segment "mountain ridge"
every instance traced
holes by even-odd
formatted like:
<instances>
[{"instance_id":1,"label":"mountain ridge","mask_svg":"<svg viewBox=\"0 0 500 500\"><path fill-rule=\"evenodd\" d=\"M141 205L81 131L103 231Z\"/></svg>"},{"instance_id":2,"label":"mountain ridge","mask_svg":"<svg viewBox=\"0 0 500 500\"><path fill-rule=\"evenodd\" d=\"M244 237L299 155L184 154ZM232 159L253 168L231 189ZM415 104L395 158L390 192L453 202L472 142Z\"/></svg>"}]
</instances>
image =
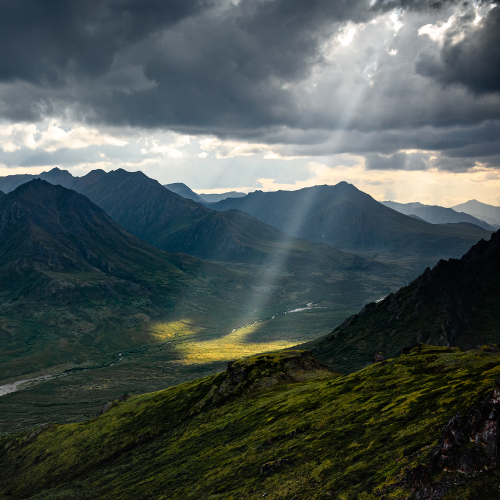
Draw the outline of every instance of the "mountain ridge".
<instances>
[{"instance_id":1,"label":"mountain ridge","mask_svg":"<svg viewBox=\"0 0 500 500\"><path fill-rule=\"evenodd\" d=\"M308 348L322 361L343 374L366 366L378 351L391 357L409 346L421 342L470 349L478 345L498 342L500 338L500 311L497 306L500 296L498 285L500 278L500 230L492 235L489 241L481 240L459 259L440 260L433 269L427 268L424 273L407 286L377 302L368 304L356 315L349 317L326 337L305 344L300 348Z\"/></svg>"},{"instance_id":2,"label":"mountain ridge","mask_svg":"<svg viewBox=\"0 0 500 500\"><path fill-rule=\"evenodd\" d=\"M422 222L402 214L385 206L346 182L342 182L334 186L325 185L293 191L262 192L258 191L249 194L243 198L223 200L210 207L219 210L240 209L292 236L315 242L323 242L345 251L363 254L391 257L412 256L418 259L429 257L428 263L437 258L461 255L486 233L470 228L470 234L460 233L464 228L441 227Z\"/></svg>"},{"instance_id":3,"label":"mountain ridge","mask_svg":"<svg viewBox=\"0 0 500 500\"><path fill-rule=\"evenodd\" d=\"M424 205L420 203L413 203L405 204L389 201L380 202L390 208L406 215L415 215L432 224L458 223L463 222L474 224L486 230L493 231L497 229L484 221L467 213L459 212L454 209L437 206Z\"/></svg>"}]
</instances>

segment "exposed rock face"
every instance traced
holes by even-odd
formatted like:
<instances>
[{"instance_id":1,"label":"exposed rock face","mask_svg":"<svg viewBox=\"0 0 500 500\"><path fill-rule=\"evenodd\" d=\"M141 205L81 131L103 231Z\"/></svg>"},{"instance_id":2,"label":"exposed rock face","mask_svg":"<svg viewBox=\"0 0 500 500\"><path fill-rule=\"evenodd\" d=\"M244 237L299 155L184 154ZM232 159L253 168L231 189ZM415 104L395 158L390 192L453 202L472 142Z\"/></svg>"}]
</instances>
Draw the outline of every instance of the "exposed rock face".
<instances>
[{"instance_id":1,"label":"exposed rock face","mask_svg":"<svg viewBox=\"0 0 500 500\"><path fill-rule=\"evenodd\" d=\"M338 376L314 357L310 351L295 351L291 350L277 353L264 354L228 363L226 372L221 373L215 380L215 384L211 388L209 392L202 400L197 403L195 410L199 410L208 404L212 404L225 400L234 395L240 395L253 392L277 385L304 381L313 378L328 378Z\"/></svg>"},{"instance_id":2,"label":"exposed rock face","mask_svg":"<svg viewBox=\"0 0 500 500\"><path fill-rule=\"evenodd\" d=\"M441 498L447 491L448 487L462 483L465 478L474 476L482 471L496 466L500 456L499 450L500 404L500 376L496 379L494 391L486 398L477 405L464 417L459 414L452 418L443 429L441 437L435 448L431 452L426 466L421 465L407 472L404 481L407 487L414 492L416 500L430 500ZM448 478L432 483L431 476L443 472L455 473Z\"/></svg>"}]
</instances>

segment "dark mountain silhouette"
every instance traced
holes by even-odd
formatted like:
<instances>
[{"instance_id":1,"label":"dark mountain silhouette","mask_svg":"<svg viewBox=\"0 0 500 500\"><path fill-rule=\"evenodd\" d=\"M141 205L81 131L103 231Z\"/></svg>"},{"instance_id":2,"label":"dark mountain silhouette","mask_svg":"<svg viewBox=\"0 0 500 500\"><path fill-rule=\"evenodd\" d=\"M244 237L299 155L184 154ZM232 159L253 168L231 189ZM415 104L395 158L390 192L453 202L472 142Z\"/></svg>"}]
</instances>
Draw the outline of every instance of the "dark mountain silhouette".
<instances>
[{"instance_id":1,"label":"dark mountain silhouette","mask_svg":"<svg viewBox=\"0 0 500 500\"><path fill-rule=\"evenodd\" d=\"M231 192L227 192L218 194L211 193L211 194L204 193L200 193L199 196L208 202L213 203L223 200L227 198L238 198L243 197L247 195L247 193L240 192L234 191L229 191Z\"/></svg>"},{"instance_id":2,"label":"dark mountain silhouette","mask_svg":"<svg viewBox=\"0 0 500 500\"><path fill-rule=\"evenodd\" d=\"M0 192L0 199L6 194L1 191Z\"/></svg>"},{"instance_id":3,"label":"dark mountain silhouette","mask_svg":"<svg viewBox=\"0 0 500 500\"><path fill-rule=\"evenodd\" d=\"M385 201L381 203L399 212L410 216L415 215L427 222L434 224L459 223L464 222L473 224L486 230L493 231L496 229L486 222L467 213L458 212L453 209L437 206L429 206L418 203L413 203L405 204L389 201Z\"/></svg>"},{"instance_id":4,"label":"dark mountain silhouette","mask_svg":"<svg viewBox=\"0 0 500 500\"><path fill-rule=\"evenodd\" d=\"M470 200L466 202L452 207L454 210L464 212L478 218L483 220L490 224L500 227L500 206L494 206L483 203L476 200Z\"/></svg>"},{"instance_id":5,"label":"dark mountain silhouette","mask_svg":"<svg viewBox=\"0 0 500 500\"><path fill-rule=\"evenodd\" d=\"M308 345L319 359L342 372L350 372L365 366L373 359L375 353L379 352L391 357L406 347L420 342L444 346L456 346L466 350L481 345L500 342L500 252L500 231L493 234L489 241L481 240L460 259L441 260L433 269L427 268L425 272L409 285L390 295L379 302L366 305L360 313L347 319L329 335Z\"/></svg>"},{"instance_id":6,"label":"dark mountain silhouette","mask_svg":"<svg viewBox=\"0 0 500 500\"><path fill-rule=\"evenodd\" d=\"M210 206L221 211L232 209L242 210L292 236L315 242L323 242L335 247L349 252L375 254L397 258L412 256L418 259L428 259L429 263L443 257L460 256L486 233L478 228L444 227L427 224L399 213L377 202L370 196L344 181L334 186L317 186L294 191L265 192L257 191L242 198L227 199Z\"/></svg>"},{"instance_id":7,"label":"dark mountain silhouette","mask_svg":"<svg viewBox=\"0 0 500 500\"><path fill-rule=\"evenodd\" d=\"M163 186L169 190L183 197L203 204L207 202L206 200L193 191L186 185L182 183L173 183L164 185Z\"/></svg>"}]
</instances>

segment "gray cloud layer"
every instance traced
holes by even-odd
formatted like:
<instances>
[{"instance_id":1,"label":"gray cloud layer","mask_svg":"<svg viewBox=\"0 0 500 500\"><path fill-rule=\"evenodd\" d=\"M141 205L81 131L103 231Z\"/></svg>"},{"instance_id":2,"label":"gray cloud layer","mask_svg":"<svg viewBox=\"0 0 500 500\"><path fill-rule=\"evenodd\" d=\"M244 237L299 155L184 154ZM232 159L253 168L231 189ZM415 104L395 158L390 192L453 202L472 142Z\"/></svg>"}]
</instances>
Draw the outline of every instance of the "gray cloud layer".
<instances>
[{"instance_id":1,"label":"gray cloud layer","mask_svg":"<svg viewBox=\"0 0 500 500\"><path fill-rule=\"evenodd\" d=\"M483 18L474 25L476 10L472 3L425 0L242 0L236 4L214 0L77 0L70 1L8 0L0 3L0 115L10 121L35 121L50 116L68 116L75 120L107 125L168 128L179 131L289 144L290 154L366 153L369 168L404 169L425 168L423 158L409 160L400 150L415 148L441 151L444 158L489 157L484 162L498 167L500 114L500 7L489 9L486 2L481 3ZM453 13L456 18L439 42L417 32L421 26L446 21ZM359 26L355 40L341 51L334 37L351 26ZM379 20L391 12L400 13L403 26L391 32ZM475 163L472 159L455 163L458 172ZM453 169L444 159L438 166Z\"/></svg>"}]
</instances>

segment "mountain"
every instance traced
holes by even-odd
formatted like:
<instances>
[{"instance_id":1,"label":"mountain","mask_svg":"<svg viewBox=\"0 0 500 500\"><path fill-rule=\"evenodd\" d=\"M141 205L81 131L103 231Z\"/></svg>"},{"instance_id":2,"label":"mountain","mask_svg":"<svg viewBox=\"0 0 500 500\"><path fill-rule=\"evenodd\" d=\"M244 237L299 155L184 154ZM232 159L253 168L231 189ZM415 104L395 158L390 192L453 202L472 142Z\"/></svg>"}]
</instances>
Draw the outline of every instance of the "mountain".
<instances>
[{"instance_id":1,"label":"mountain","mask_svg":"<svg viewBox=\"0 0 500 500\"><path fill-rule=\"evenodd\" d=\"M444 227L427 224L399 213L377 202L370 196L344 181L334 186L317 186L294 191L261 192L257 191L242 198L226 199L210 207L222 211L233 209L242 210L292 236L314 242L323 242L345 251L384 258L399 259L409 257L430 263L444 257L461 256L473 244L487 233L478 228Z\"/></svg>"},{"instance_id":2,"label":"mountain","mask_svg":"<svg viewBox=\"0 0 500 500\"><path fill-rule=\"evenodd\" d=\"M164 185L164 187L173 192L183 197L203 204L208 201L201 197L193 191L186 185L182 183L172 183Z\"/></svg>"},{"instance_id":3,"label":"mountain","mask_svg":"<svg viewBox=\"0 0 500 500\"><path fill-rule=\"evenodd\" d=\"M153 335L157 324L167 324L182 319L188 322L192 331L202 327L206 336L217 335L254 318L254 314L246 311L245 304L252 304L254 293L245 278L221 267L186 255L163 252L129 234L108 217L103 210L75 191L40 180L32 180L0 199L0 346L1 378L5 379L59 365L61 371L70 367L115 358L118 351L142 344L158 343L158 336ZM272 303L277 303L270 293L265 296Z\"/></svg>"},{"instance_id":4,"label":"mountain","mask_svg":"<svg viewBox=\"0 0 500 500\"><path fill-rule=\"evenodd\" d=\"M452 207L454 210L464 212L478 218L484 220L490 224L495 226L500 227L500 207L486 204L480 202L476 200L470 200L466 202Z\"/></svg>"},{"instance_id":5,"label":"mountain","mask_svg":"<svg viewBox=\"0 0 500 500\"><path fill-rule=\"evenodd\" d=\"M414 218L423 222L428 222L426 221L420 217L414 214L410 213L409 215L408 213L408 216Z\"/></svg>"},{"instance_id":6,"label":"mountain","mask_svg":"<svg viewBox=\"0 0 500 500\"><path fill-rule=\"evenodd\" d=\"M405 355L373 365L345 377L330 372L307 352L270 353L230 363L224 372L157 392L139 395L119 394L101 408L92 408L93 416L80 423L61 425L49 422L30 430L0 438L0 497L13 500L61 498L82 499L195 499L208 498L231 499L307 499L336 498L342 499L411 498L428 499L453 498L465 500L498 498L499 464L500 349L492 345L466 353L458 349L420 345Z\"/></svg>"},{"instance_id":7,"label":"mountain","mask_svg":"<svg viewBox=\"0 0 500 500\"><path fill-rule=\"evenodd\" d=\"M0 199L6 194L1 191L0 192Z\"/></svg>"},{"instance_id":8,"label":"mountain","mask_svg":"<svg viewBox=\"0 0 500 500\"><path fill-rule=\"evenodd\" d=\"M42 179L54 184L62 185L65 187L69 187L73 181L74 177L66 170L62 170L56 167L47 172L43 172L40 174L18 174L2 177L0 177L0 189L6 193L14 190L21 185L34 179Z\"/></svg>"},{"instance_id":9,"label":"mountain","mask_svg":"<svg viewBox=\"0 0 500 500\"><path fill-rule=\"evenodd\" d=\"M235 191L232 191L223 193L216 194L212 194L200 193L199 195L202 199L206 201L206 202L213 203L223 200L227 198L238 198L243 197L247 195L247 193L239 192Z\"/></svg>"},{"instance_id":10,"label":"mountain","mask_svg":"<svg viewBox=\"0 0 500 500\"><path fill-rule=\"evenodd\" d=\"M347 319L327 336L303 346L312 350L318 358L336 370L345 373L359 369L370 363L375 353L380 352L389 357L419 342L470 349L478 345L500 342L500 252L500 231L492 235L489 241L482 240L475 245L460 259L441 260L433 269L427 268L424 273L407 286L377 302L368 304L357 314Z\"/></svg>"},{"instance_id":11,"label":"mountain","mask_svg":"<svg viewBox=\"0 0 500 500\"><path fill-rule=\"evenodd\" d=\"M454 209L437 206L429 206L418 203L413 203L405 204L389 201L388 200L380 203L408 216L415 215L427 222L434 224L459 223L463 222L470 223L489 231L494 231L496 228L484 221L467 213L459 212Z\"/></svg>"}]
</instances>

